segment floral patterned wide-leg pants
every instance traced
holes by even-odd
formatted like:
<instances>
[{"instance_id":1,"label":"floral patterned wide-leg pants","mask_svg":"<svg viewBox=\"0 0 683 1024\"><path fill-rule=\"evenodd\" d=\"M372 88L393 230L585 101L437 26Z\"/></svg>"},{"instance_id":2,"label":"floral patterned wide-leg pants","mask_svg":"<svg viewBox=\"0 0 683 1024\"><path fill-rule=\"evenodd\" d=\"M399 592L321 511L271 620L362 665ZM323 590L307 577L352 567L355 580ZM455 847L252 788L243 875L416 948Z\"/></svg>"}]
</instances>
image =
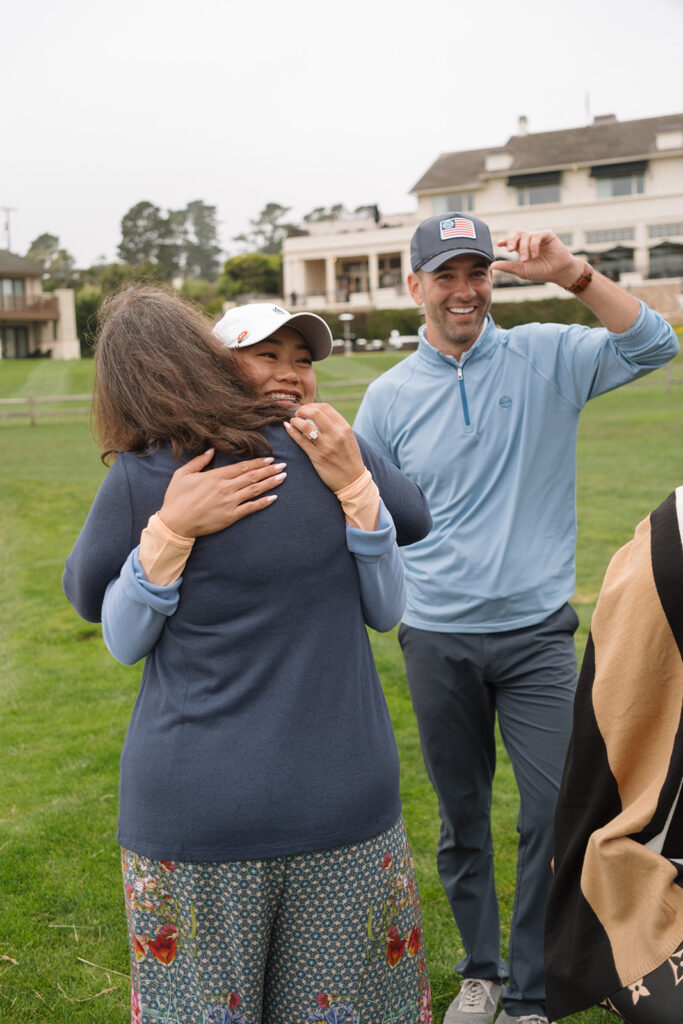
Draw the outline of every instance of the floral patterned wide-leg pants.
<instances>
[{"instance_id":1,"label":"floral patterned wide-leg pants","mask_svg":"<svg viewBox=\"0 0 683 1024\"><path fill-rule=\"evenodd\" d=\"M150 860L124 849L122 856L132 967L131 1024L389 1024L431 1024L430 993L417 883L402 819L390 829L371 840L327 851L257 861L193 863Z\"/></svg>"}]
</instances>

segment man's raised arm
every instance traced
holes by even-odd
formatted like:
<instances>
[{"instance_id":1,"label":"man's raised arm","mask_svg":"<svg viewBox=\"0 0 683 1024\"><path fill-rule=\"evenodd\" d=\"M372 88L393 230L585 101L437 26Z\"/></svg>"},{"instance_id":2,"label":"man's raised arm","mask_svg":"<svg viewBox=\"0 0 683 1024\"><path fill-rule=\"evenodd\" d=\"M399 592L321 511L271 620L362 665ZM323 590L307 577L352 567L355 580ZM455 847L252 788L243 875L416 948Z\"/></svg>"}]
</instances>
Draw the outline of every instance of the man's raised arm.
<instances>
[{"instance_id":1,"label":"man's raised arm","mask_svg":"<svg viewBox=\"0 0 683 1024\"><path fill-rule=\"evenodd\" d=\"M552 282L574 293L587 307L591 309L610 332L617 334L625 332L635 323L640 311L640 302L617 284L595 270L581 258L572 254L553 232L546 230L533 232L515 231L497 242L497 246L505 246L509 252L518 252L519 261L496 260L492 263L491 269L514 275L526 280Z\"/></svg>"}]
</instances>

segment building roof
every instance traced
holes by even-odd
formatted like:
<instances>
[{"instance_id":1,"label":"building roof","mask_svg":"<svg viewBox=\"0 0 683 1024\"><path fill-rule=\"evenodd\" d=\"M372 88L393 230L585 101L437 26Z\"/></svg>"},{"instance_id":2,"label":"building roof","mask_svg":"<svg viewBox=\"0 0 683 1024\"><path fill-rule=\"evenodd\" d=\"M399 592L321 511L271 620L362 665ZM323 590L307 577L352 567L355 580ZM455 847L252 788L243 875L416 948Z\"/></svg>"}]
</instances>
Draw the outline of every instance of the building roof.
<instances>
[{"instance_id":1,"label":"building roof","mask_svg":"<svg viewBox=\"0 0 683 1024\"><path fill-rule=\"evenodd\" d=\"M24 257L18 256L5 249L0 249L0 276L16 275L24 277L29 276L35 276L42 277L43 273L43 267L39 264Z\"/></svg>"},{"instance_id":2,"label":"building roof","mask_svg":"<svg viewBox=\"0 0 683 1024\"><path fill-rule=\"evenodd\" d=\"M597 117L592 124L579 128L548 132L512 135L504 146L442 154L411 189L413 193L478 186L491 178L563 167L577 164L622 163L627 160L646 159L651 156L683 151L683 133L678 143L674 137L665 150L657 147L657 138L660 133L683 132L683 113L621 122L611 116ZM486 170L487 158L508 156L507 166Z\"/></svg>"}]
</instances>

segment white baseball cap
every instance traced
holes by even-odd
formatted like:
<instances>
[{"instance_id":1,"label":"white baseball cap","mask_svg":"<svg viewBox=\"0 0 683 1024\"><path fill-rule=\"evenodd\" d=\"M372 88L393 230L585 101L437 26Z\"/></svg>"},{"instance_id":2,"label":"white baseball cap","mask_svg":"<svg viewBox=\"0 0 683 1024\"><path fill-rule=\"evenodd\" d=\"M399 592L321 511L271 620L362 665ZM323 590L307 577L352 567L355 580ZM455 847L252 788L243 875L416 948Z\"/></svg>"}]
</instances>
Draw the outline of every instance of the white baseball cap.
<instances>
[{"instance_id":1,"label":"white baseball cap","mask_svg":"<svg viewBox=\"0 0 683 1024\"><path fill-rule=\"evenodd\" d=\"M271 303L253 303L231 308L214 326L213 333L229 348L243 348L257 343L266 339L280 327L288 326L296 330L303 338L310 349L313 361L318 361L327 358L332 351L333 341L330 329L324 320L318 315L306 312L291 314L283 308Z\"/></svg>"}]
</instances>

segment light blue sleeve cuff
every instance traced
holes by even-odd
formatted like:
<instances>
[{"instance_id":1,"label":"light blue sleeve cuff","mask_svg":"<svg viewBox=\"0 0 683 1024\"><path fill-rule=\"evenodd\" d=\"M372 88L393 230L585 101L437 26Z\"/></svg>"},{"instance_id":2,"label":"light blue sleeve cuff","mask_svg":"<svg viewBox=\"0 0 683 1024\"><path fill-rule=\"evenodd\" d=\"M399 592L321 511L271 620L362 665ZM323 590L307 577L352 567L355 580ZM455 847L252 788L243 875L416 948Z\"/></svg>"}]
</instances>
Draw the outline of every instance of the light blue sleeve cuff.
<instances>
[{"instance_id":1,"label":"light blue sleeve cuff","mask_svg":"<svg viewBox=\"0 0 683 1024\"><path fill-rule=\"evenodd\" d=\"M354 555L363 556L379 556L390 551L392 546L396 544L396 533L393 520L380 497L378 524L376 531L366 531L347 524L346 529L347 547Z\"/></svg>"},{"instance_id":2,"label":"light blue sleeve cuff","mask_svg":"<svg viewBox=\"0 0 683 1024\"><path fill-rule=\"evenodd\" d=\"M640 309L635 321L626 331L620 332L610 332L614 338L621 340L627 340L632 336L638 334L643 327L648 317L649 308L642 300L638 300L640 305Z\"/></svg>"},{"instance_id":3,"label":"light blue sleeve cuff","mask_svg":"<svg viewBox=\"0 0 683 1024\"><path fill-rule=\"evenodd\" d=\"M640 362L649 369L654 369L664 365L677 355L680 348L677 337L670 324L657 312L639 299L641 309L635 321L625 332L611 334L619 349L631 358L636 359L641 356Z\"/></svg>"},{"instance_id":4,"label":"light blue sleeve cuff","mask_svg":"<svg viewBox=\"0 0 683 1024\"><path fill-rule=\"evenodd\" d=\"M390 514L380 499L378 527L377 531L363 531L347 525L347 544L355 559L359 579L361 600L366 625L380 632L387 632L397 624L405 610L406 598L404 571L396 540L395 528Z\"/></svg>"},{"instance_id":5,"label":"light blue sleeve cuff","mask_svg":"<svg viewBox=\"0 0 683 1024\"><path fill-rule=\"evenodd\" d=\"M131 665L149 654L157 642L167 619L177 608L182 577L168 586L159 586L149 582L139 562L139 547L132 551L122 568L120 575L109 583L104 598L102 610L102 627L104 640L111 654L123 664Z\"/></svg>"}]
</instances>

